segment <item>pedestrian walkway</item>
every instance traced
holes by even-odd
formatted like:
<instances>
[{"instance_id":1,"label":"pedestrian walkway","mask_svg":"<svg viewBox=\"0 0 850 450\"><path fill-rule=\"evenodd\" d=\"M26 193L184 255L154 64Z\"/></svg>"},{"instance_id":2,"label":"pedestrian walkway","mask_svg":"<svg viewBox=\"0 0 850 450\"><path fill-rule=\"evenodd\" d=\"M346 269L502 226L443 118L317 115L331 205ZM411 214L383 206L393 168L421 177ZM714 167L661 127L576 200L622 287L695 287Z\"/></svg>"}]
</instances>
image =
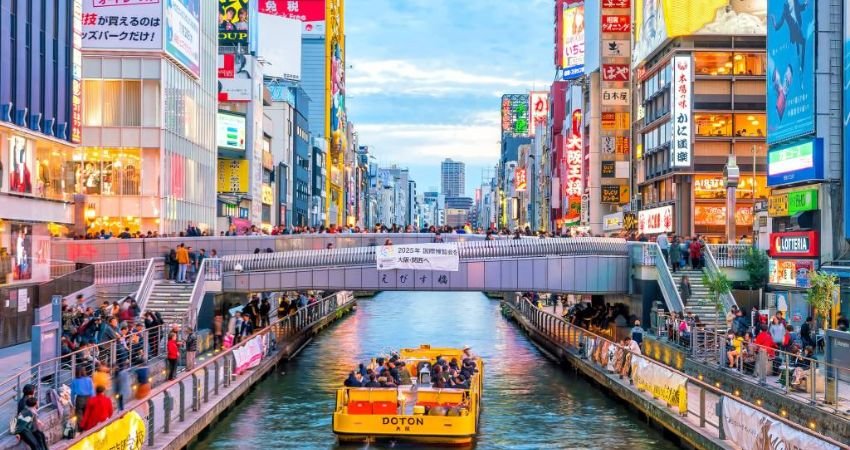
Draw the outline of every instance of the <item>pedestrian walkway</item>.
<instances>
[{"instance_id":1,"label":"pedestrian walkway","mask_svg":"<svg viewBox=\"0 0 850 450\"><path fill-rule=\"evenodd\" d=\"M31 364L31 342L27 342L20 344L0 349L0 380L5 380L29 368Z\"/></svg>"}]
</instances>

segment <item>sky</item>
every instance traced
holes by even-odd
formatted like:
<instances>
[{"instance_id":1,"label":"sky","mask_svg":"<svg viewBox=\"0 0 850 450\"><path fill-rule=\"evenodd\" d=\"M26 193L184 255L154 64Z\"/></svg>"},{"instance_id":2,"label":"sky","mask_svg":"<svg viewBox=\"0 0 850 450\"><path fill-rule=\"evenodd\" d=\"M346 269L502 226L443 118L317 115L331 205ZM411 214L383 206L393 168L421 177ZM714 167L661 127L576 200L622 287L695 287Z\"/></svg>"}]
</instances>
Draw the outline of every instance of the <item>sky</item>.
<instances>
[{"instance_id":1,"label":"sky","mask_svg":"<svg viewBox=\"0 0 850 450\"><path fill-rule=\"evenodd\" d=\"M361 145L368 145L383 167L393 164L409 168L420 193L440 185L440 162L447 157L466 163L466 195L471 197L481 183L483 170L494 167L499 157L500 123L500 97L506 93L524 93L533 89L546 90L555 74L553 63L553 0L346 0L346 108Z\"/></svg>"}]
</instances>

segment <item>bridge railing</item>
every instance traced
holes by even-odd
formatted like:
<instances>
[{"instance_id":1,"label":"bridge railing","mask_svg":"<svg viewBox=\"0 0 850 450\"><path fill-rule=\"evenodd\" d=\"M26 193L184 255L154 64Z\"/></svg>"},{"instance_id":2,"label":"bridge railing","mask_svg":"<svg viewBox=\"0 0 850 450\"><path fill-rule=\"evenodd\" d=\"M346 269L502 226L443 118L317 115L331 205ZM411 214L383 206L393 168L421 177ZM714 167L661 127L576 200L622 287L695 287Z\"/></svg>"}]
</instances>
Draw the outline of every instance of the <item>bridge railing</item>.
<instances>
[{"instance_id":1,"label":"bridge railing","mask_svg":"<svg viewBox=\"0 0 850 450\"><path fill-rule=\"evenodd\" d=\"M258 344L263 358L275 353L283 342L309 329L321 320L351 305L356 300L351 292L338 292L311 305L301 308L289 316L278 318L268 326L258 331L232 347L217 354L190 371L181 372L174 381L168 381L157 387L144 399L131 401L125 411L114 414L111 419L78 436L74 442L78 442L87 437L101 432L113 422L123 416L126 412L135 411L145 420L147 433L145 447L155 447L162 434L168 434L176 423L185 421L187 412L199 411L203 405L220 400L219 394L231 386L236 377L248 370L237 356L244 348L256 349Z\"/></svg>"},{"instance_id":2,"label":"bridge railing","mask_svg":"<svg viewBox=\"0 0 850 450\"><path fill-rule=\"evenodd\" d=\"M95 284L105 284L128 283L141 281L144 277L149 264L149 259L134 259L132 260L126 260L94 263L95 269Z\"/></svg>"},{"instance_id":3,"label":"bridge railing","mask_svg":"<svg viewBox=\"0 0 850 450\"><path fill-rule=\"evenodd\" d=\"M722 425L724 421L723 408L718 406L725 398L744 405L773 420L824 444L847 450L849 446L781 416L772 413L735 395L726 392L703 381L639 354L632 353L624 348L618 343L610 340L605 337L571 324L560 317L538 308L529 301L518 296L509 297L506 301L528 321L536 330L567 351L583 359L590 359L600 372L610 372L611 364L604 364L614 352L614 358L624 358L628 361L637 357L650 366L656 367L664 373L673 373L685 379L685 388L679 390L679 396L687 396L687 406L684 411L668 403L668 407L675 410L681 416L693 415L697 417L696 424L714 437L724 440L728 439ZM619 372L620 375L631 377L630 367ZM652 398L657 398L657 394L650 392L642 394ZM698 392L692 397L690 393L694 389ZM694 396L698 401L692 402ZM733 442L739 446L741 442ZM606 353L603 359L601 353ZM640 384L637 389L641 391Z\"/></svg>"},{"instance_id":4,"label":"bridge railing","mask_svg":"<svg viewBox=\"0 0 850 450\"><path fill-rule=\"evenodd\" d=\"M164 276L164 258L151 258L144 273L134 296L140 311L145 311L147 306L148 301L156 281L162 279Z\"/></svg>"},{"instance_id":5,"label":"bridge railing","mask_svg":"<svg viewBox=\"0 0 850 450\"><path fill-rule=\"evenodd\" d=\"M661 250L657 243L651 242L628 242L632 252L632 260L634 264L644 266L652 266L656 268L657 280L668 310L681 313L685 310L684 303Z\"/></svg>"},{"instance_id":6,"label":"bridge railing","mask_svg":"<svg viewBox=\"0 0 850 450\"><path fill-rule=\"evenodd\" d=\"M708 254L712 255L715 260L718 267L736 268L740 269L744 268L745 256L753 247L748 244L707 244Z\"/></svg>"},{"instance_id":7,"label":"bridge railing","mask_svg":"<svg viewBox=\"0 0 850 450\"><path fill-rule=\"evenodd\" d=\"M221 270L221 259L217 258L205 258L202 262L195 276L195 280L191 294L187 314L185 321L192 329L196 329L198 314L206 292L206 281L220 281L222 273Z\"/></svg>"},{"instance_id":8,"label":"bridge railing","mask_svg":"<svg viewBox=\"0 0 850 450\"><path fill-rule=\"evenodd\" d=\"M528 257L548 255L628 255L628 245L625 240L612 238L551 238L547 239L494 240L490 241L469 241L457 243L460 258L466 260L496 257ZM251 254L226 256L222 258L222 270L226 272L261 271L308 267L376 265L376 247L347 248Z\"/></svg>"}]
</instances>

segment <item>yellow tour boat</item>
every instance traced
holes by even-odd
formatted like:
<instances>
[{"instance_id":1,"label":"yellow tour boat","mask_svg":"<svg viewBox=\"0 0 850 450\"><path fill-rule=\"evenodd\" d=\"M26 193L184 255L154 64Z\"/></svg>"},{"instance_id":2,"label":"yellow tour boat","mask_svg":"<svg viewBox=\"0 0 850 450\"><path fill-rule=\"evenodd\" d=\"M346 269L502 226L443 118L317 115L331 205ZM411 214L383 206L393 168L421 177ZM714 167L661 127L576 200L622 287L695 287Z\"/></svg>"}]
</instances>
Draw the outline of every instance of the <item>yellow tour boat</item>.
<instances>
[{"instance_id":1,"label":"yellow tour boat","mask_svg":"<svg viewBox=\"0 0 850 450\"><path fill-rule=\"evenodd\" d=\"M432 348L428 345L422 345L418 348L401 349L398 353L398 360L406 363L399 369L409 371L411 384L394 387L342 387L337 392L335 410L333 416L333 430L340 442L372 442L386 440L438 445L466 446L471 445L478 432L480 404L484 370L483 361L479 358L465 354L464 350L451 348ZM432 376L440 370L434 368L439 358L448 362L455 358L460 365L467 358L474 360L476 370L469 380L468 388L432 388Z\"/></svg>"}]
</instances>

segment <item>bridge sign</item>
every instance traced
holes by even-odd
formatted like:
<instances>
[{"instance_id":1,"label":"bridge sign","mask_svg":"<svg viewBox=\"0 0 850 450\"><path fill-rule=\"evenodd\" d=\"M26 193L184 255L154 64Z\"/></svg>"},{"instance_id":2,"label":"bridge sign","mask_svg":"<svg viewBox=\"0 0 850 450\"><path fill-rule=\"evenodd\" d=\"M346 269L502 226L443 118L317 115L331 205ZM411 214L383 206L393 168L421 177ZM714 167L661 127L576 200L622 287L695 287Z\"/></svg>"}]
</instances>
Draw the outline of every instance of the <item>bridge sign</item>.
<instances>
[{"instance_id":1,"label":"bridge sign","mask_svg":"<svg viewBox=\"0 0 850 450\"><path fill-rule=\"evenodd\" d=\"M456 243L431 243L429 244L389 245L377 247L377 270L407 269L420 270L459 271L459 255Z\"/></svg>"}]
</instances>

